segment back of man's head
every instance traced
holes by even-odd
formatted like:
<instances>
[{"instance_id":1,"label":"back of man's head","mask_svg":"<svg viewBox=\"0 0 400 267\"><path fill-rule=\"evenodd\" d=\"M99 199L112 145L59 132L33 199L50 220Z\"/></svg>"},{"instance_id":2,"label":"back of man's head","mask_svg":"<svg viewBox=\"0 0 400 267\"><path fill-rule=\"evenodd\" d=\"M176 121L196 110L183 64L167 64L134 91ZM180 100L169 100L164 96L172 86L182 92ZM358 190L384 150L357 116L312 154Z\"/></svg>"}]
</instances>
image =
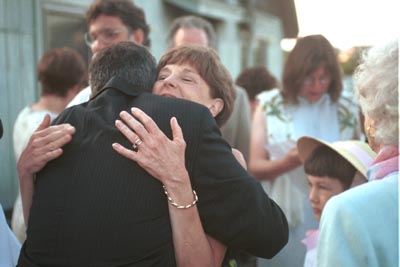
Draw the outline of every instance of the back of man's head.
<instances>
[{"instance_id":1,"label":"back of man's head","mask_svg":"<svg viewBox=\"0 0 400 267\"><path fill-rule=\"evenodd\" d=\"M117 76L125 80L131 85L151 93L153 85L157 78L156 67L156 60L148 50L146 47L130 42L121 42L105 48L96 54L89 67L90 82L93 96L94 95L99 92L102 88L112 77Z\"/></svg>"},{"instance_id":2,"label":"back of man's head","mask_svg":"<svg viewBox=\"0 0 400 267\"><path fill-rule=\"evenodd\" d=\"M143 31L144 35L143 45L150 47L151 42L149 36L149 26L146 21L145 15L143 10L134 4L133 1L127 0L94 0L88 9L86 13L86 19L88 26L94 20L101 15L111 16L120 18L123 23L133 31L140 29Z\"/></svg>"},{"instance_id":3,"label":"back of man's head","mask_svg":"<svg viewBox=\"0 0 400 267\"><path fill-rule=\"evenodd\" d=\"M45 53L40 60L37 67L38 73L38 78L41 84L42 95L54 95L62 97L66 96L68 92L71 88L82 84L86 78L86 65L81 55L76 51L70 48L65 47L63 48L56 48Z\"/></svg>"},{"instance_id":4,"label":"back of man's head","mask_svg":"<svg viewBox=\"0 0 400 267\"><path fill-rule=\"evenodd\" d=\"M176 46L174 40L175 36L179 29L198 29L204 31L207 37L208 41L208 46L214 48L216 47L216 34L214 29L211 23L201 17L195 16L189 15L191 16L185 16L177 18L173 21L168 34L167 38L168 46L171 48Z\"/></svg>"}]
</instances>

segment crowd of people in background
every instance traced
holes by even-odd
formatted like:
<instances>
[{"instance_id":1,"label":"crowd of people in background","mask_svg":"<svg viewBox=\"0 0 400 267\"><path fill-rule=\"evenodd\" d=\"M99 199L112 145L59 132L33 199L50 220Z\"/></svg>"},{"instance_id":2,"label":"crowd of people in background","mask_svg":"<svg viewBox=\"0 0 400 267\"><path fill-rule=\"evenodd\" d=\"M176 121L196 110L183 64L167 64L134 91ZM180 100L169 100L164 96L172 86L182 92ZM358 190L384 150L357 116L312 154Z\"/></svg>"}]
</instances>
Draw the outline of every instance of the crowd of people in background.
<instances>
[{"instance_id":1,"label":"crowd of people in background","mask_svg":"<svg viewBox=\"0 0 400 267\"><path fill-rule=\"evenodd\" d=\"M22 109L15 122L13 133L20 190L14 206L10 229L0 206L0 266L207 266L240 267L399 266L398 213L398 169L399 165L398 128L398 40L367 49L354 73L354 100L343 94L342 73L336 50L323 35L312 35L299 38L285 61L282 77L275 77L265 65L246 68L234 79L218 57L216 32L210 22L198 16L183 16L174 20L167 35L168 49L157 63L151 53L150 29L143 10L128 0L93 0L86 13L87 31L85 40L93 55L88 68L77 51L64 47L47 51L36 66L42 93L38 101Z\"/></svg>"}]
</instances>

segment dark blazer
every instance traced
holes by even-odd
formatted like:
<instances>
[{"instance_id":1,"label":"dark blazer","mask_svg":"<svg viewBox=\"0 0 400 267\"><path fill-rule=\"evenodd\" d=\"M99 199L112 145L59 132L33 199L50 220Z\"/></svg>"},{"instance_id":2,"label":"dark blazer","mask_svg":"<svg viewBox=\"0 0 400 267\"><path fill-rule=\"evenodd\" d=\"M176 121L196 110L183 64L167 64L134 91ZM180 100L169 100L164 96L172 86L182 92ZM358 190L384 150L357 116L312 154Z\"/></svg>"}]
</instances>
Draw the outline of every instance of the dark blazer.
<instances>
[{"instance_id":1,"label":"dark blazer","mask_svg":"<svg viewBox=\"0 0 400 267\"><path fill-rule=\"evenodd\" d=\"M205 231L233 249L244 250L253 255L270 258L276 254L288 241L288 229L286 219L280 208L265 193L261 186L241 167L233 156L229 145L221 138L219 130L208 109L201 105L184 100L166 98L141 91L114 77L97 96L87 103L67 109L55 120L54 124L69 123L76 127L76 132L71 142L65 146L61 157L49 163L38 173L27 232L27 239L22 248L18 266L175 266L174 252L167 200L160 182L154 178L132 161L123 157L113 150L111 144L116 141L127 147L133 145L115 128L114 123L122 109L130 112L130 107L138 107L151 116L163 132L171 138L170 117L175 116L182 128L187 145L185 163L190 176L192 185L199 197L198 208Z\"/></svg>"}]
</instances>

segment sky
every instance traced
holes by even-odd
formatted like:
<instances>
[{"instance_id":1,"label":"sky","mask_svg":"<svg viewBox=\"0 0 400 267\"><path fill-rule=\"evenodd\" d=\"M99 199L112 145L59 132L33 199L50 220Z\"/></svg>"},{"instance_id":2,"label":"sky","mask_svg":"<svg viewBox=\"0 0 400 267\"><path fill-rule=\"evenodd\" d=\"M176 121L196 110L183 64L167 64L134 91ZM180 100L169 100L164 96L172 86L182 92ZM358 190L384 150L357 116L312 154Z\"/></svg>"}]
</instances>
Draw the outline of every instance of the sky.
<instances>
[{"instance_id":1,"label":"sky","mask_svg":"<svg viewBox=\"0 0 400 267\"><path fill-rule=\"evenodd\" d=\"M299 27L299 37L314 34L322 34L336 47L342 50L346 50L354 46L366 46L375 45L399 36L400 30L400 0L333 0L295 0L296 9Z\"/></svg>"}]
</instances>

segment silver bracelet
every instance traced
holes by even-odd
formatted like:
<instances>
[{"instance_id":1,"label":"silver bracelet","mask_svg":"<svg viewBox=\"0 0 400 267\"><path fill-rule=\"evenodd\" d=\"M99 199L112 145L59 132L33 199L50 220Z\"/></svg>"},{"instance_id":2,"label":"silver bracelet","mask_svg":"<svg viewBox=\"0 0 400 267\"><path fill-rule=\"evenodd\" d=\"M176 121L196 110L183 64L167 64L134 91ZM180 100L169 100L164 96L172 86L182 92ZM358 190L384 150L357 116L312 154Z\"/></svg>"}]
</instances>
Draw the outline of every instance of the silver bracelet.
<instances>
[{"instance_id":1,"label":"silver bracelet","mask_svg":"<svg viewBox=\"0 0 400 267\"><path fill-rule=\"evenodd\" d=\"M163 185L164 192L167 197L168 200L170 204L178 209L187 209L192 207L197 203L198 199L198 197L195 191L196 190L193 190L194 200L193 202L187 205L180 205L173 201L166 189L165 185Z\"/></svg>"}]
</instances>

